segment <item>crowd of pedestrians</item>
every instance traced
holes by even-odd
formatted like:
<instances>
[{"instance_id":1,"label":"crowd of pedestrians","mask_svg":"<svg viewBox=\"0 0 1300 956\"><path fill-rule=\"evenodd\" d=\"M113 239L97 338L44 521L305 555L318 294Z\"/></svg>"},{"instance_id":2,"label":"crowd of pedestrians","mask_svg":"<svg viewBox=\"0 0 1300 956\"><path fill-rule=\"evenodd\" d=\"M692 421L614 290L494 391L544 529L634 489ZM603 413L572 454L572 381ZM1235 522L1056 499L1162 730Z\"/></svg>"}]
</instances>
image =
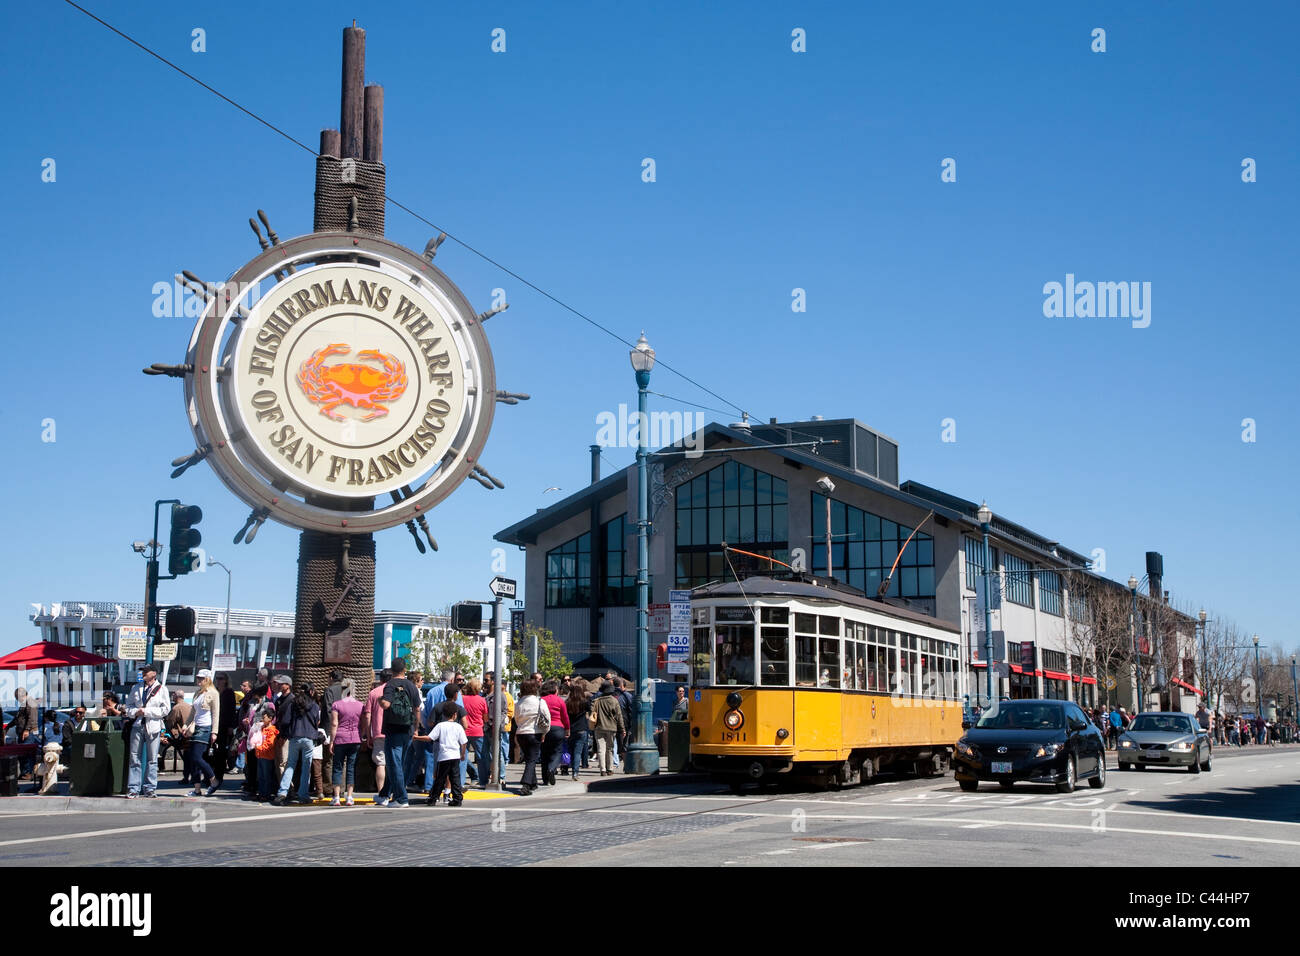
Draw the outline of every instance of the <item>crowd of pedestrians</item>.
<instances>
[{"instance_id":1,"label":"crowd of pedestrians","mask_svg":"<svg viewBox=\"0 0 1300 956\"><path fill-rule=\"evenodd\" d=\"M426 803L459 806L470 781L487 788L513 762L522 765L518 792L527 796L567 775L575 779L590 771L593 757L600 775L613 774L626 750L635 705L629 684L611 672L595 683L576 676L545 680L536 672L521 682L517 699L505 688L500 689L503 724L495 770L491 746L498 691L494 673L468 680L451 669L429 684L401 660L375 675L373 686L364 690L335 670L324 689L263 669L236 694L224 676L200 670L197 689L189 701L164 689L151 665L119 709L129 721L124 733L130 745L128 798L155 796L160 752L170 748L182 764L182 778L193 796L213 796L228 773L242 771L244 798L282 806L330 796L332 806L354 806L358 763L365 757L373 771L377 807L407 807L413 793L425 793Z\"/></svg>"}]
</instances>

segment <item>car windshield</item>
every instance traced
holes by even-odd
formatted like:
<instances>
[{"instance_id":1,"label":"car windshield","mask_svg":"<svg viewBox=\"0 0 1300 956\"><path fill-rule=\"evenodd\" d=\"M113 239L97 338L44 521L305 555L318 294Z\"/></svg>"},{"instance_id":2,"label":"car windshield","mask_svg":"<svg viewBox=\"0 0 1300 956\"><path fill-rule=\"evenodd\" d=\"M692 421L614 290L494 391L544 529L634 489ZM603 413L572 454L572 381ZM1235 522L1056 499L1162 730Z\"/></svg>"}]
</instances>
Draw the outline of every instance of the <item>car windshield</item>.
<instances>
[{"instance_id":1,"label":"car windshield","mask_svg":"<svg viewBox=\"0 0 1300 956\"><path fill-rule=\"evenodd\" d=\"M1188 718L1175 716L1153 715L1141 715L1135 719L1129 730L1136 732L1148 732L1185 734L1192 733L1191 723Z\"/></svg>"},{"instance_id":2,"label":"car windshield","mask_svg":"<svg viewBox=\"0 0 1300 956\"><path fill-rule=\"evenodd\" d=\"M1047 730L1061 730L1064 725L1062 708L1050 704L1017 702L999 702L993 708L982 715L976 726L980 729Z\"/></svg>"}]
</instances>

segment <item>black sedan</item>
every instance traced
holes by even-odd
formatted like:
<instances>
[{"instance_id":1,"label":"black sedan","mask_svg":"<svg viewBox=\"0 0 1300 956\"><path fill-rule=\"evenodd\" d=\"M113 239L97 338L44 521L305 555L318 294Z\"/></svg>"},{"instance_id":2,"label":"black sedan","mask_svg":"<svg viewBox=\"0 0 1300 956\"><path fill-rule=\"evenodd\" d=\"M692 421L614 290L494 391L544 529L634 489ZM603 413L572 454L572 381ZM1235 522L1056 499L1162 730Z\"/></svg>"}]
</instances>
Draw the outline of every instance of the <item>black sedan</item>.
<instances>
[{"instance_id":1,"label":"black sedan","mask_svg":"<svg viewBox=\"0 0 1300 956\"><path fill-rule=\"evenodd\" d=\"M1086 779L1093 789L1105 786L1105 745L1100 732L1075 703L1058 700L1004 700L985 711L975 725L967 730L954 748L955 778L963 791L976 791L980 781L996 781L1004 789L1010 789L1015 782L1053 784L1059 792L1072 793L1080 779Z\"/></svg>"}]
</instances>

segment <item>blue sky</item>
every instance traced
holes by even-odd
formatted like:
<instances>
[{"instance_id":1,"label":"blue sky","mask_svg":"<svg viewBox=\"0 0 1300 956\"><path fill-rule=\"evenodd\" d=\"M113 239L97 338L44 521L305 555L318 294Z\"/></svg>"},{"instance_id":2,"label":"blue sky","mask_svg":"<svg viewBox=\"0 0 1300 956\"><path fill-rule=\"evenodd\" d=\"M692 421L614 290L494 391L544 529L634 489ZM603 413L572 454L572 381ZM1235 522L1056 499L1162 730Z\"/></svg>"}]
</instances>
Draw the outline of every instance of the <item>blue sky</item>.
<instances>
[{"instance_id":1,"label":"blue sky","mask_svg":"<svg viewBox=\"0 0 1300 956\"><path fill-rule=\"evenodd\" d=\"M1207 607L1277 647L1296 647L1291 549L1300 529L1294 502L1297 213L1296 6L1261 3L1246 16L1212 3L954 5L935 10L870 4L387 4L91 3L89 9L308 144L338 122L340 34L354 16L367 31L367 80L385 85L388 193L630 341L644 328L660 357L758 418L857 417L900 441L901 475L977 501L1083 553L1104 547L1110 576L1142 575L1144 551L1161 550L1173 597ZM183 268L221 280L258 251L245 220L260 206L283 237L311 231L312 158L60 1L14 7L0 43L10 117L0 159L9 223L5 238L7 338L0 369L9 391L0 418L11 545L0 584L0 651L34 640L29 601L142 599L143 565L128 543L148 537L153 499L177 497L203 505L205 547L233 568L236 606L290 609L298 533L268 524L251 547L228 543L248 512L203 465L172 482L167 462L193 448L177 381L141 376L144 364L181 361L193 321L152 316L153 285ZM461 488L430 517L442 552L419 557L401 527L381 534L377 607L419 611L483 593L492 573L492 533L584 484L598 414L636 399L626 348L451 242L437 260L480 309L503 287L512 307L488 325L501 387L533 394L532 402L499 411L483 461L508 489ZM1043 284L1082 280L1151 282L1151 326L1114 318L1045 318ZM164 601L222 604L226 577L216 570L164 586ZM660 368L652 383L660 409L722 403ZM388 237L420 250L431 230L390 206ZM941 160L956 159L957 182L940 182ZM792 289L806 289L807 312L791 312ZM1242 183L1243 158L1256 160L1258 182ZM506 30L506 53L491 52L491 30ZM806 30L807 53L791 51L792 29ZM206 30L206 53L191 52L192 29ZM943 419L955 418L957 442L940 441ZM1091 52L1095 27L1106 29L1106 52ZM655 159L656 182L642 182L643 158ZM42 182L43 159L55 159L56 181ZM43 419L55 420L55 442L42 442ZM1256 441L1242 441L1245 418L1256 421ZM619 467L631 449L604 452Z\"/></svg>"}]
</instances>

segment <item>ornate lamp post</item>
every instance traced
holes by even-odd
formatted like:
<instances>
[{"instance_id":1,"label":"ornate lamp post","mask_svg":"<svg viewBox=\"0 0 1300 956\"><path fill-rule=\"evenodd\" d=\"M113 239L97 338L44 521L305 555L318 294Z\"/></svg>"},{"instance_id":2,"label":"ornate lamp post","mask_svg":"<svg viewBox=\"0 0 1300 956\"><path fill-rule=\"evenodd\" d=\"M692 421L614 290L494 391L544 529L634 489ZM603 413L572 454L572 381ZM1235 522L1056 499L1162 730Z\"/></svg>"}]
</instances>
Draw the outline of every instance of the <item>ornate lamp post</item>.
<instances>
[{"instance_id":1,"label":"ornate lamp post","mask_svg":"<svg viewBox=\"0 0 1300 956\"><path fill-rule=\"evenodd\" d=\"M993 662L994 644L991 627L991 569L989 536L992 513L984 501L976 514L981 525L983 537L984 612L986 639L986 694L988 705L994 703L993 680Z\"/></svg>"},{"instance_id":2,"label":"ornate lamp post","mask_svg":"<svg viewBox=\"0 0 1300 956\"><path fill-rule=\"evenodd\" d=\"M1132 598L1131 623L1131 630L1133 649L1133 664L1135 685L1137 697L1135 708L1135 713L1140 713L1143 708L1143 693L1137 632L1137 593L1138 579L1134 576L1130 576L1128 583Z\"/></svg>"},{"instance_id":3,"label":"ornate lamp post","mask_svg":"<svg viewBox=\"0 0 1300 956\"><path fill-rule=\"evenodd\" d=\"M636 659L634 673L638 694L631 742L625 763L627 773L657 774L660 754L652 742L652 691L647 672L648 640L648 554L647 407L647 390L656 355L642 333L629 355L638 387L638 434L637 467L638 488L637 626Z\"/></svg>"}]
</instances>

